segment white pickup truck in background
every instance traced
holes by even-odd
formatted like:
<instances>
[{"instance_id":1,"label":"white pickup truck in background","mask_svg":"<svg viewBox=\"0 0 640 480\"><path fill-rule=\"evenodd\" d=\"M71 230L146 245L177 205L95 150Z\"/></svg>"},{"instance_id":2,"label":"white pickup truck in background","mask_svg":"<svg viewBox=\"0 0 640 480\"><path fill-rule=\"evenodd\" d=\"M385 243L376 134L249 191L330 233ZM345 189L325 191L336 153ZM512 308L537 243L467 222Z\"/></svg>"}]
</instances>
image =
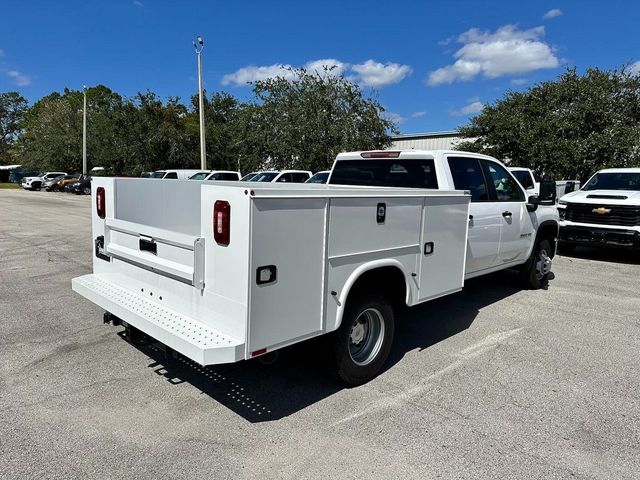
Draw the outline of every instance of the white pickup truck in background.
<instances>
[{"instance_id":1,"label":"white pickup truck in background","mask_svg":"<svg viewBox=\"0 0 640 480\"><path fill-rule=\"evenodd\" d=\"M461 290L466 279L510 267L518 268L530 289L543 286L549 273L558 231L556 206L541 206L538 197L526 197L524 190L502 164L491 157L456 151L412 151L349 152L337 156L327 185L242 182L159 182L146 179L96 178L93 190L93 273L73 279L73 289L110 313L104 318L125 326L128 334L143 333L204 366L249 359L326 333L333 371L347 385L358 385L376 376L387 359L394 335L394 310L401 304L411 306Z\"/></svg>"},{"instance_id":2,"label":"white pickup truck in background","mask_svg":"<svg viewBox=\"0 0 640 480\"><path fill-rule=\"evenodd\" d=\"M562 196L558 204L560 215L560 230L559 247L563 252L570 253L577 245L622 247L640 249L640 168L601 169L588 180L582 188Z\"/></svg>"}]
</instances>

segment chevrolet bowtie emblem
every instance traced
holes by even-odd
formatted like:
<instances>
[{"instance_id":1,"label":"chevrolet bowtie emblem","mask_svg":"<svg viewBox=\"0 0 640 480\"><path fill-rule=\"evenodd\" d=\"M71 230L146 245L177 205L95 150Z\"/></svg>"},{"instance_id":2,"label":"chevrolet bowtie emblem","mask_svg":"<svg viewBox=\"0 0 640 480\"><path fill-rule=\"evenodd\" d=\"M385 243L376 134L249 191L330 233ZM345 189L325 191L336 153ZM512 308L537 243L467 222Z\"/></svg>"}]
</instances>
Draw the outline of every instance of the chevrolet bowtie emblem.
<instances>
[{"instance_id":1,"label":"chevrolet bowtie emblem","mask_svg":"<svg viewBox=\"0 0 640 480\"><path fill-rule=\"evenodd\" d=\"M611 212L611 209L609 209L604 207L598 207L600 208L595 208L591 211L594 213L601 214L607 214Z\"/></svg>"}]
</instances>

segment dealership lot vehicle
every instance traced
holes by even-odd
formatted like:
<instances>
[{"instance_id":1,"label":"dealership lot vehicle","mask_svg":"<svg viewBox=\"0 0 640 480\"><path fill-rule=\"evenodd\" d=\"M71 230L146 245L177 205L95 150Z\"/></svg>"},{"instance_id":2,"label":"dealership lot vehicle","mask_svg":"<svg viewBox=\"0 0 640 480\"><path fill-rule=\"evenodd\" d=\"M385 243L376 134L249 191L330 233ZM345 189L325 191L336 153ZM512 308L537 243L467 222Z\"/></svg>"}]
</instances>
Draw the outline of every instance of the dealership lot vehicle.
<instances>
[{"instance_id":1,"label":"dealership lot vehicle","mask_svg":"<svg viewBox=\"0 0 640 480\"><path fill-rule=\"evenodd\" d=\"M280 171L263 171L257 173L247 181L269 183L267 182L284 183L304 183L310 178L312 174L310 171L294 170L284 170Z\"/></svg>"},{"instance_id":2,"label":"dealership lot vehicle","mask_svg":"<svg viewBox=\"0 0 640 480\"><path fill-rule=\"evenodd\" d=\"M522 291L515 272L504 271L466 283L464 291L399 314L389 369L363 387L345 390L326 378L315 347L306 343L283 351L274 366L254 361L205 368L171 357L144 342L134 347L102 325L102 311L69 290L69 279L92 271L90 198L19 191L0 191L0 249L3 253L0 275L0 375L1 441L0 470L5 478L89 478L138 479L210 477L312 479L332 477L381 479L398 478L423 480L427 471L445 478L553 478L634 479L640 468L637 440L640 436L637 361L640 339L636 315L640 308L640 259L616 250L581 249L578 256L554 258L555 278L547 291ZM356 457L343 455L350 446L359 449Z\"/></svg>"},{"instance_id":3,"label":"dealership lot vehicle","mask_svg":"<svg viewBox=\"0 0 640 480\"><path fill-rule=\"evenodd\" d=\"M586 245L631 248L640 250L640 168L625 168L623 169L607 169L597 172L581 189L563 196L559 201L559 209L561 218L559 247L568 253L578 245Z\"/></svg>"},{"instance_id":4,"label":"dealership lot vehicle","mask_svg":"<svg viewBox=\"0 0 640 480\"><path fill-rule=\"evenodd\" d=\"M176 169L158 170L153 172L148 178L161 179L187 179L192 176L202 171L199 170Z\"/></svg>"},{"instance_id":5,"label":"dealership lot vehicle","mask_svg":"<svg viewBox=\"0 0 640 480\"><path fill-rule=\"evenodd\" d=\"M46 172L40 174L36 176L28 177L24 177L21 182L21 186L26 190L40 190L45 182L67 174L64 172Z\"/></svg>"},{"instance_id":6,"label":"dealership lot vehicle","mask_svg":"<svg viewBox=\"0 0 640 480\"><path fill-rule=\"evenodd\" d=\"M329 186L266 184L249 188L239 183L153 182L134 179L95 178L94 241L95 246L94 273L73 280L73 289L110 313L105 319L126 325L132 336L141 331L202 365L234 362L259 356L307 339L330 333L331 364L338 378L354 386L374 378L386 361L394 337L394 312L400 304L412 306L461 290L465 279L516 266L531 289L543 287L550 272L557 232L557 213L554 199L544 208L536 197L527 197L517 182L496 159L462 151L400 151L340 153L335 161Z\"/></svg>"},{"instance_id":7,"label":"dealership lot vehicle","mask_svg":"<svg viewBox=\"0 0 640 480\"><path fill-rule=\"evenodd\" d=\"M238 181L241 177L240 172L234 171L214 170L212 171L201 171L188 178L191 180L209 181L211 180L234 181Z\"/></svg>"},{"instance_id":8,"label":"dealership lot vehicle","mask_svg":"<svg viewBox=\"0 0 640 480\"><path fill-rule=\"evenodd\" d=\"M330 173L330 171L321 171L316 173L304 183L313 183L322 184L327 183Z\"/></svg>"}]
</instances>

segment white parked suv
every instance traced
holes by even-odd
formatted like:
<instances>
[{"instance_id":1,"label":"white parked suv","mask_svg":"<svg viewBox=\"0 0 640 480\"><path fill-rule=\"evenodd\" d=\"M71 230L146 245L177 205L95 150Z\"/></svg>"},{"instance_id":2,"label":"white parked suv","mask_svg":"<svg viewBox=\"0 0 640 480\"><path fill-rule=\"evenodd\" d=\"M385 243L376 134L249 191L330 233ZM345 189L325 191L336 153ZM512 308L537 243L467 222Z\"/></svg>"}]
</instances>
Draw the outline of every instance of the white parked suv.
<instances>
[{"instance_id":1,"label":"white parked suv","mask_svg":"<svg viewBox=\"0 0 640 480\"><path fill-rule=\"evenodd\" d=\"M66 172L47 172L37 175L39 176L27 177L23 178L21 185L23 189L30 190L40 190L45 182L62 176L66 175Z\"/></svg>"},{"instance_id":2,"label":"white parked suv","mask_svg":"<svg viewBox=\"0 0 640 480\"><path fill-rule=\"evenodd\" d=\"M540 195L540 182L537 182L534 174L532 170L527 168L521 167L506 167L511 173L518 181L527 192L530 195Z\"/></svg>"},{"instance_id":3,"label":"white parked suv","mask_svg":"<svg viewBox=\"0 0 640 480\"><path fill-rule=\"evenodd\" d=\"M623 247L640 249L640 168L602 169L588 180L582 188L562 196L558 204L560 219L559 249L569 254L578 245Z\"/></svg>"},{"instance_id":4,"label":"white parked suv","mask_svg":"<svg viewBox=\"0 0 640 480\"><path fill-rule=\"evenodd\" d=\"M312 176L312 172L299 170L284 170L280 171L266 171L260 172L253 177L250 181L255 182L265 182L288 183L304 183Z\"/></svg>"},{"instance_id":5,"label":"white parked suv","mask_svg":"<svg viewBox=\"0 0 640 480\"><path fill-rule=\"evenodd\" d=\"M224 181L239 181L241 177L240 172L236 171L212 170L210 171L201 171L189 177L189 180L209 181L213 180Z\"/></svg>"},{"instance_id":6,"label":"white parked suv","mask_svg":"<svg viewBox=\"0 0 640 480\"><path fill-rule=\"evenodd\" d=\"M201 172L200 170L178 169L173 169L169 170L159 170L155 171L151 174L149 178L162 179L180 179L185 180L196 174Z\"/></svg>"}]
</instances>

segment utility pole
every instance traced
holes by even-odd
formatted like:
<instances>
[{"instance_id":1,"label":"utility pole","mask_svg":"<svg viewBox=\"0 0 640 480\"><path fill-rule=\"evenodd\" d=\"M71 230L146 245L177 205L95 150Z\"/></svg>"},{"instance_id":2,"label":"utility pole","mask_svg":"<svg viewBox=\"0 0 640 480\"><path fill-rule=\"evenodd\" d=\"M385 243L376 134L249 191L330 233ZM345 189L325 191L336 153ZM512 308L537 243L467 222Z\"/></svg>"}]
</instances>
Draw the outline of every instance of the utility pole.
<instances>
[{"instance_id":1,"label":"utility pole","mask_svg":"<svg viewBox=\"0 0 640 480\"><path fill-rule=\"evenodd\" d=\"M206 146L205 135L204 112L203 82L202 79L202 51L204 47L203 37L198 36L196 41L192 42L197 54L198 66L198 77L199 99L200 148L201 162L201 169L206 171Z\"/></svg>"},{"instance_id":2,"label":"utility pole","mask_svg":"<svg viewBox=\"0 0 640 480\"><path fill-rule=\"evenodd\" d=\"M82 174L85 175L87 174L87 88L85 84L83 87L83 155Z\"/></svg>"}]
</instances>

